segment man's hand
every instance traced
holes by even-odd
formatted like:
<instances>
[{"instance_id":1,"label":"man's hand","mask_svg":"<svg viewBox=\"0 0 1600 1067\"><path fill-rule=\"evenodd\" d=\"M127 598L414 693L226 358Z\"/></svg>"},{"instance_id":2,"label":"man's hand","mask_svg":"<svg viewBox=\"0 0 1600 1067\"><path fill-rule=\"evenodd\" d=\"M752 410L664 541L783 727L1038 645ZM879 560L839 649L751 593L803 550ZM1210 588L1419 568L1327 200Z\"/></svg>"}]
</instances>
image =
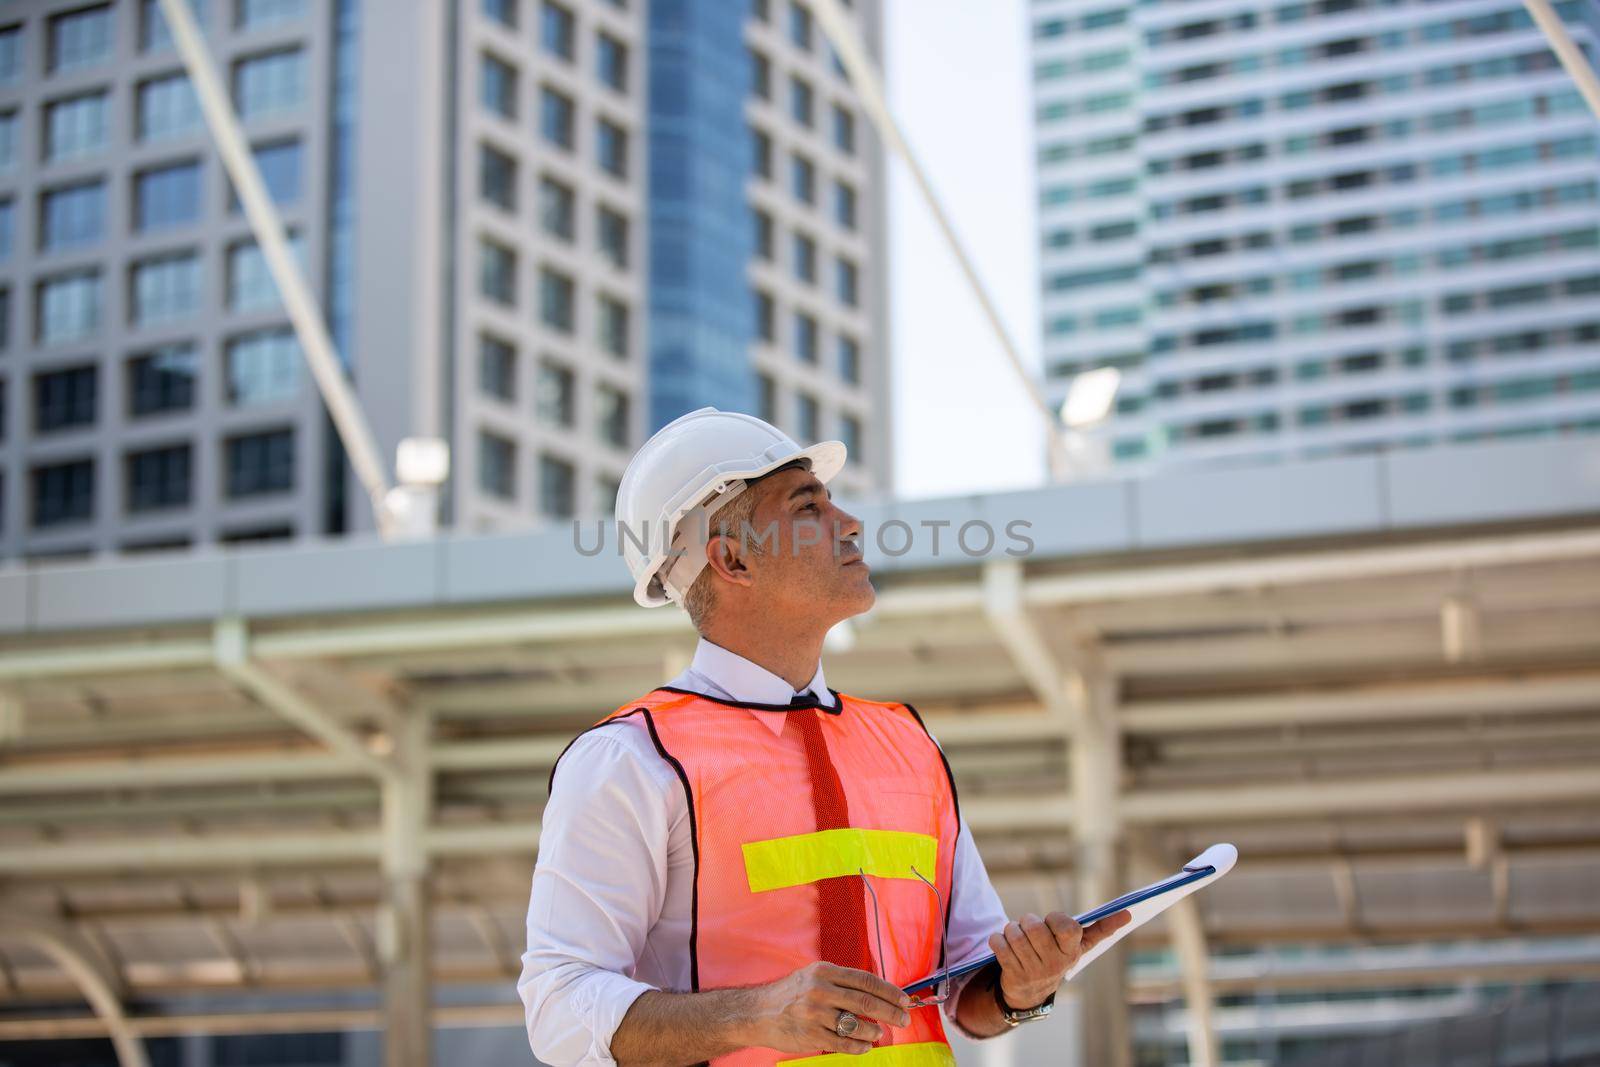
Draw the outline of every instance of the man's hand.
<instances>
[{"instance_id":1,"label":"man's hand","mask_svg":"<svg viewBox=\"0 0 1600 1067\"><path fill-rule=\"evenodd\" d=\"M826 1052L858 1054L867 1052L884 1034L883 1022L899 1027L909 1024L909 999L900 989L868 972L816 961L776 982L754 988L754 1011L744 1043L793 1053ZM851 1011L861 1021L850 1038L838 1037L835 1028L840 1010Z\"/></svg>"},{"instance_id":2,"label":"man's hand","mask_svg":"<svg viewBox=\"0 0 1600 1067\"><path fill-rule=\"evenodd\" d=\"M1056 991L1066 973L1086 953L1125 926L1132 919L1129 911L1121 911L1095 923L1086 930L1068 915L1056 911L1043 918L1031 913L1009 923L1001 933L990 935L989 944L1001 967L1001 990L1008 1005L1019 1010L1038 1006Z\"/></svg>"}]
</instances>

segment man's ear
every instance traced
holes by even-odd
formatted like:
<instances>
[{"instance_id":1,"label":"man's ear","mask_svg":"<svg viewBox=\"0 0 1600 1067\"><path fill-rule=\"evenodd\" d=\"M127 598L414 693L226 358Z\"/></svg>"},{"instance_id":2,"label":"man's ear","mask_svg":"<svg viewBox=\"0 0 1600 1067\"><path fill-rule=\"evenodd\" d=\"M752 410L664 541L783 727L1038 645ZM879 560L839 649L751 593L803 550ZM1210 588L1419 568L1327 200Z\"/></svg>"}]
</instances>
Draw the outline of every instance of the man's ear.
<instances>
[{"instance_id":1,"label":"man's ear","mask_svg":"<svg viewBox=\"0 0 1600 1067\"><path fill-rule=\"evenodd\" d=\"M720 578L736 585L752 585L753 578L749 570L737 537L718 534L711 537L706 546L708 567L714 570Z\"/></svg>"}]
</instances>

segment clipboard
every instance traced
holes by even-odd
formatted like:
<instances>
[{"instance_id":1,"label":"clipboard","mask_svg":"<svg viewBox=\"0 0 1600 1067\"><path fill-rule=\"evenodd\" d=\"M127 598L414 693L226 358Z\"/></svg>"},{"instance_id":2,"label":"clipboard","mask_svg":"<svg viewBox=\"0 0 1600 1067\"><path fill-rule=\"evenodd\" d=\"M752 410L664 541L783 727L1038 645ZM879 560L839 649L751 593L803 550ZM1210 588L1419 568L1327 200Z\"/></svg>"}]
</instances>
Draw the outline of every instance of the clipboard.
<instances>
[{"instance_id":1,"label":"clipboard","mask_svg":"<svg viewBox=\"0 0 1600 1067\"><path fill-rule=\"evenodd\" d=\"M1070 981L1088 965L1134 930L1154 919L1177 902L1220 879L1232 869L1237 860L1237 848L1225 843L1211 846L1186 864L1176 874L1133 891L1074 917L1084 927L1123 910L1131 911L1131 921L1119 931L1083 955L1066 974L1064 980ZM981 969L997 959L990 953L949 969L949 978L955 979ZM935 987L943 978L941 971L902 987L903 993L914 994Z\"/></svg>"}]
</instances>

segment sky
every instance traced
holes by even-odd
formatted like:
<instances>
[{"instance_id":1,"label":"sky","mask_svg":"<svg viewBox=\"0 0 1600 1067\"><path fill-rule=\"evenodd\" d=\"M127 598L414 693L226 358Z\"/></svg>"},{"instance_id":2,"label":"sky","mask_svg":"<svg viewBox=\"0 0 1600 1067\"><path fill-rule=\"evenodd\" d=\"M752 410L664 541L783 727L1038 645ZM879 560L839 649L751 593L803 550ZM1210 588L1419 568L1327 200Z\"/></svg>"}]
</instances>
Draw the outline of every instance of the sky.
<instances>
[{"instance_id":1,"label":"sky","mask_svg":"<svg viewBox=\"0 0 1600 1067\"><path fill-rule=\"evenodd\" d=\"M890 105L974 260L1028 366L1037 371L1039 349L1031 114L1024 0L886 0L886 76ZM915 498L1040 485L1045 480L1041 418L1015 375L908 172L898 161L890 161L890 317L896 496Z\"/></svg>"}]
</instances>

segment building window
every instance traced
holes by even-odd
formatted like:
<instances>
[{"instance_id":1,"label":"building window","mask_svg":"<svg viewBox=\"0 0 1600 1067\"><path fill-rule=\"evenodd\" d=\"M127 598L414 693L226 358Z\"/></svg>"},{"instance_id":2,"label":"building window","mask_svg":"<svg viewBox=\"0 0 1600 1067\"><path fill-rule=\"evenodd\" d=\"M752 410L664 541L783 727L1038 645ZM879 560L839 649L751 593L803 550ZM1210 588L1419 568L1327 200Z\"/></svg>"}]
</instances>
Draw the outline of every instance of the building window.
<instances>
[{"instance_id":1,"label":"building window","mask_svg":"<svg viewBox=\"0 0 1600 1067\"><path fill-rule=\"evenodd\" d=\"M480 145L479 160L480 194L484 200L512 213L516 212L517 163L514 158L487 145Z\"/></svg>"},{"instance_id":2,"label":"building window","mask_svg":"<svg viewBox=\"0 0 1600 1067\"><path fill-rule=\"evenodd\" d=\"M197 352L192 344L175 344L162 347L134 357L128 362L128 412L133 418L191 409L194 402L198 372Z\"/></svg>"},{"instance_id":3,"label":"building window","mask_svg":"<svg viewBox=\"0 0 1600 1067\"><path fill-rule=\"evenodd\" d=\"M275 328L250 333L230 340L226 347L226 400L231 407L248 407L268 405L293 399L300 390L301 352L292 330L287 328Z\"/></svg>"},{"instance_id":4,"label":"building window","mask_svg":"<svg viewBox=\"0 0 1600 1067\"><path fill-rule=\"evenodd\" d=\"M834 213L837 224L847 230L855 230L857 226L857 194L852 186L842 180L834 182Z\"/></svg>"},{"instance_id":5,"label":"building window","mask_svg":"<svg viewBox=\"0 0 1600 1067\"><path fill-rule=\"evenodd\" d=\"M763 131L751 127L752 171L761 178L770 180L773 175L773 148L771 138Z\"/></svg>"},{"instance_id":6,"label":"building window","mask_svg":"<svg viewBox=\"0 0 1600 1067\"><path fill-rule=\"evenodd\" d=\"M51 162L85 157L103 150L106 142L107 128L105 119L107 98L105 92L93 92L55 101L45 107L45 134L44 159Z\"/></svg>"},{"instance_id":7,"label":"building window","mask_svg":"<svg viewBox=\"0 0 1600 1067\"><path fill-rule=\"evenodd\" d=\"M568 368L549 360L540 363L536 392L536 413L541 420L551 425L570 428L575 423L575 374Z\"/></svg>"},{"instance_id":8,"label":"building window","mask_svg":"<svg viewBox=\"0 0 1600 1067\"><path fill-rule=\"evenodd\" d=\"M36 374L34 380L34 431L43 434L92 426L96 420L97 404L98 368L92 364Z\"/></svg>"},{"instance_id":9,"label":"building window","mask_svg":"<svg viewBox=\"0 0 1600 1067\"><path fill-rule=\"evenodd\" d=\"M305 97L305 57L300 49L290 49L256 56L237 62L234 69L234 102L242 121L299 108Z\"/></svg>"},{"instance_id":10,"label":"building window","mask_svg":"<svg viewBox=\"0 0 1600 1067\"><path fill-rule=\"evenodd\" d=\"M550 87L541 87L541 108L540 123L541 133L546 141L569 150L575 146L575 106L572 99Z\"/></svg>"},{"instance_id":11,"label":"building window","mask_svg":"<svg viewBox=\"0 0 1600 1067\"><path fill-rule=\"evenodd\" d=\"M43 344L72 342L89 337L98 330L100 323L101 295L100 277L97 270L90 269L71 272L41 281L37 291L37 327L38 341Z\"/></svg>"},{"instance_id":12,"label":"building window","mask_svg":"<svg viewBox=\"0 0 1600 1067\"><path fill-rule=\"evenodd\" d=\"M619 300L601 293L597 298L598 324L598 340L602 349L618 359L626 359L629 354L629 322L630 316L628 306Z\"/></svg>"},{"instance_id":13,"label":"building window","mask_svg":"<svg viewBox=\"0 0 1600 1067\"><path fill-rule=\"evenodd\" d=\"M629 446L629 402L626 394L612 386L600 384L596 391L597 428L601 440L618 448L625 449Z\"/></svg>"},{"instance_id":14,"label":"building window","mask_svg":"<svg viewBox=\"0 0 1600 1067\"><path fill-rule=\"evenodd\" d=\"M575 239L575 193L570 187L548 176L541 176L539 188L539 209L540 223L544 232L570 242Z\"/></svg>"},{"instance_id":15,"label":"building window","mask_svg":"<svg viewBox=\"0 0 1600 1067\"><path fill-rule=\"evenodd\" d=\"M194 314L199 310L201 285L199 256L192 251L153 258L135 263L131 269L131 322L137 326L146 326Z\"/></svg>"},{"instance_id":16,"label":"building window","mask_svg":"<svg viewBox=\"0 0 1600 1067\"><path fill-rule=\"evenodd\" d=\"M603 118L597 120L597 155L601 168L617 178L626 179L628 170L628 137L625 129Z\"/></svg>"},{"instance_id":17,"label":"building window","mask_svg":"<svg viewBox=\"0 0 1600 1067\"><path fill-rule=\"evenodd\" d=\"M0 262L8 261L12 257L15 235L15 216L14 205L11 200L0 201Z\"/></svg>"},{"instance_id":18,"label":"building window","mask_svg":"<svg viewBox=\"0 0 1600 1067\"><path fill-rule=\"evenodd\" d=\"M773 219L766 212L752 208L751 213L753 240L757 255L762 259L769 262L773 261L775 239Z\"/></svg>"},{"instance_id":19,"label":"building window","mask_svg":"<svg viewBox=\"0 0 1600 1067\"><path fill-rule=\"evenodd\" d=\"M855 123L853 113L845 106L835 103L832 108L833 120L833 140L836 148L847 154L853 154L855 150Z\"/></svg>"},{"instance_id":20,"label":"building window","mask_svg":"<svg viewBox=\"0 0 1600 1067\"><path fill-rule=\"evenodd\" d=\"M189 443L129 453L125 458L124 496L127 510L136 513L185 506L191 502L192 450Z\"/></svg>"},{"instance_id":21,"label":"building window","mask_svg":"<svg viewBox=\"0 0 1600 1067\"><path fill-rule=\"evenodd\" d=\"M494 337L481 336L479 340L479 386L484 394L509 402L516 402L516 350L512 344Z\"/></svg>"},{"instance_id":22,"label":"building window","mask_svg":"<svg viewBox=\"0 0 1600 1067\"><path fill-rule=\"evenodd\" d=\"M629 265L629 221L627 217L602 205L597 208L597 242L603 257L617 270L626 271Z\"/></svg>"},{"instance_id":23,"label":"building window","mask_svg":"<svg viewBox=\"0 0 1600 1067\"><path fill-rule=\"evenodd\" d=\"M575 55L575 17L569 9L551 0L543 0L541 11L541 41L545 52L571 62Z\"/></svg>"},{"instance_id":24,"label":"building window","mask_svg":"<svg viewBox=\"0 0 1600 1067\"><path fill-rule=\"evenodd\" d=\"M628 86L628 51L626 45L601 31L597 36L597 69L601 82L620 93L626 93Z\"/></svg>"},{"instance_id":25,"label":"building window","mask_svg":"<svg viewBox=\"0 0 1600 1067\"><path fill-rule=\"evenodd\" d=\"M840 256L836 261L836 296L841 302L850 307L857 307L859 303L859 272L857 267L852 261Z\"/></svg>"},{"instance_id":26,"label":"building window","mask_svg":"<svg viewBox=\"0 0 1600 1067\"><path fill-rule=\"evenodd\" d=\"M814 203L815 191L815 168L811 161L797 152L792 158L791 181L793 195L802 202L809 204Z\"/></svg>"},{"instance_id":27,"label":"building window","mask_svg":"<svg viewBox=\"0 0 1600 1067\"><path fill-rule=\"evenodd\" d=\"M479 291L482 296L506 307L514 307L516 302L516 256L512 250L487 239L480 239Z\"/></svg>"},{"instance_id":28,"label":"building window","mask_svg":"<svg viewBox=\"0 0 1600 1067\"><path fill-rule=\"evenodd\" d=\"M816 242L806 234L796 233L793 240L794 258L794 271L797 278L808 283L815 283L817 252Z\"/></svg>"},{"instance_id":29,"label":"building window","mask_svg":"<svg viewBox=\"0 0 1600 1067\"><path fill-rule=\"evenodd\" d=\"M0 112L0 173L7 172L15 167L17 160L19 125L17 114L15 110Z\"/></svg>"},{"instance_id":30,"label":"building window","mask_svg":"<svg viewBox=\"0 0 1600 1067\"><path fill-rule=\"evenodd\" d=\"M838 338L838 368L841 379L849 384L860 384L860 346L856 340L841 334Z\"/></svg>"},{"instance_id":31,"label":"building window","mask_svg":"<svg viewBox=\"0 0 1600 1067\"><path fill-rule=\"evenodd\" d=\"M776 311L774 301L770 294L756 289L753 294L754 311L758 336L762 341L772 342L776 340Z\"/></svg>"},{"instance_id":32,"label":"building window","mask_svg":"<svg viewBox=\"0 0 1600 1067\"><path fill-rule=\"evenodd\" d=\"M517 116L517 71L511 65L491 55L485 54L480 57L480 103L487 111L496 114L509 121L515 121Z\"/></svg>"},{"instance_id":33,"label":"building window","mask_svg":"<svg viewBox=\"0 0 1600 1067\"><path fill-rule=\"evenodd\" d=\"M863 462L861 423L857 417L846 414L841 414L839 422L839 438L846 447L847 455L850 460L857 463Z\"/></svg>"},{"instance_id":34,"label":"building window","mask_svg":"<svg viewBox=\"0 0 1600 1067\"><path fill-rule=\"evenodd\" d=\"M513 500L515 496L515 479L516 447L512 442L498 435L480 430L478 455L479 477L479 487L483 492L505 500Z\"/></svg>"},{"instance_id":35,"label":"building window","mask_svg":"<svg viewBox=\"0 0 1600 1067\"><path fill-rule=\"evenodd\" d=\"M286 428L229 437L225 442L225 490L227 498L236 499L290 491L294 486L295 443L293 430Z\"/></svg>"},{"instance_id":36,"label":"building window","mask_svg":"<svg viewBox=\"0 0 1600 1067\"><path fill-rule=\"evenodd\" d=\"M755 49L750 49L748 53L753 91L756 96L764 100L771 100L771 62L765 54Z\"/></svg>"},{"instance_id":37,"label":"building window","mask_svg":"<svg viewBox=\"0 0 1600 1067\"><path fill-rule=\"evenodd\" d=\"M575 515L575 472L572 464L548 455L541 455L539 462L539 499L540 511L545 515L557 518L567 518Z\"/></svg>"},{"instance_id":38,"label":"building window","mask_svg":"<svg viewBox=\"0 0 1600 1067\"><path fill-rule=\"evenodd\" d=\"M575 284L571 278L547 267L542 267L539 275L540 317L544 324L565 333L572 333L575 328Z\"/></svg>"},{"instance_id":39,"label":"building window","mask_svg":"<svg viewBox=\"0 0 1600 1067\"><path fill-rule=\"evenodd\" d=\"M236 0L236 27L242 30L256 29L301 19L305 13L305 0Z\"/></svg>"},{"instance_id":40,"label":"building window","mask_svg":"<svg viewBox=\"0 0 1600 1067\"><path fill-rule=\"evenodd\" d=\"M810 50L812 46L812 21L810 11L795 0L791 0L789 7L789 35L792 42L800 49Z\"/></svg>"},{"instance_id":41,"label":"building window","mask_svg":"<svg viewBox=\"0 0 1600 1067\"><path fill-rule=\"evenodd\" d=\"M757 376L758 384L758 416L764 421L776 425L778 420L777 407L777 385L770 375L758 372Z\"/></svg>"},{"instance_id":42,"label":"building window","mask_svg":"<svg viewBox=\"0 0 1600 1067\"><path fill-rule=\"evenodd\" d=\"M101 180L48 190L41 197L40 251L55 251L83 247L97 243L104 238L105 222L105 187Z\"/></svg>"},{"instance_id":43,"label":"building window","mask_svg":"<svg viewBox=\"0 0 1600 1067\"><path fill-rule=\"evenodd\" d=\"M816 363L818 359L818 328L816 319L804 312L796 312L794 322L796 356L807 363Z\"/></svg>"},{"instance_id":44,"label":"building window","mask_svg":"<svg viewBox=\"0 0 1600 1067\"><path fill-rule=\"evenodd\" d=\"M200 180L200 166L198 162L186 162L144 171L134 175L134 229L140 232L192 224L199 221L202 203Z\"/></svg>"},{"instance_id":45,"label":"building window","mask_svg":"<svg viewBox=\"0 0 1600 1067\"><path fill-rule=\"evenodd\" d=\"M480 9L486 17L508 29L515 30L518 25L517 5L520 0L481 0Z\"/></svg>"},{"instance_id":46,"label":"building window","mask_svg":"<svg viewBox=\"0 0 1600 1067\"><path fill-rule=\"evenodd\" d=\"M232 244L228 250L227 278L228 290L227 307L234 312L251 312L275 309L281 305L280 296L264 255L253 240ZM302 267L304 263L303 241L297 233L289 238L291 250Z\"/></svg>"},{"instance_id":47,"label":"building window","mask_svg":"<svg viewBox=\"0 0 1600 1067\"><path fill-rule=\"evenodd\" d=\"M804 392L796 393L796 417L797 436L801 444L813 443L819 439L819 406L816 398Z\"/></svg>"},{"instance_id":48,"label":"building window","mask_svg":"<svg viewBox=\"0 0 1600 1067\"><path fill-rule=\"evenodd\" d=\"M137 125L139 138L144 141L154 141L184 136L200 129L201 117L197 98L186 76L182 74L173 74L147 80L140 84L137 91Z\"/></svg>"},{"instance_id":49,"label":"building window","mask_svg":"<svg viewBox=\"0 0 1600 1067\"><path fill-rule=\"evenodd\" d=\"M791 113L794 120L807 127L812 125L814 117L814 96L812 88L805 80L794 74L790 81L790 93Z\"/></svg>"},{"instance_id":50,"label":"building window","mask_svg":"<svg viewBox=\"0 0 1600 1067\"><path fill-rule=\"evenodd\" d=\"M256 147L253 153L270 198L277 206L292 204L299 200L301 193L301 144L297 139ZM236 192L230 184L230 211L238 211L241 207Z\"/></svg>"},{"instance_id":51,"label":"building window","mask_svg":"<svg viewBox=\"0 0 1600 1067\"><path fill-rule=\"evenodd\" d=\"M139 22L140 48L144 51L156 51L172 47L173 39L159 0L141 0ZM196 11L195 0L185 0L191 15L198 26L204 29L206 4L202 1Z\"/></svg>"},{"instance_id":52,"label":"building window","mask_svg":"<svg viewBox=\"0 0 1600 1067\"><path fill-rule=\"evenodd\" d=\"M601 515L608 516L615 514L616 499L620 488L620 481L612 477L602 475L596 478L595 487L596 507Z\"/></svg>"},{"instance_id":53,"label":"building window","mask_svg":"<svg viewBox=\"0 0 1600 1067\"><path fill-rule=\"evenodd\" d=\"M54 73L88 67L109 58L112 44L111 10L109 4L56 15L50 19L48 28L49 46L49 70Z\"/></svg>"},{"instance_id":54,"label":"building window","mask_svg":"<svg viewBox=\"0 0 1600 1067\"><path fill-rule=\"evenodd\" d=\"M32 527L41 528L68 523L90 521L93 517L94 461L90 458L36 467L32 470Z\"/></svg>"},{"instance_id":55,"label":"building window","mask_svg":"<svg viewBox=\"0 0 1600 1067\"><path fill-rule=\"evenodd\" d=\"M20 79L24 68L23 33L21 25L13 25L0 30L0 84L10 84Z\"/></svg>"}]
</instances>

